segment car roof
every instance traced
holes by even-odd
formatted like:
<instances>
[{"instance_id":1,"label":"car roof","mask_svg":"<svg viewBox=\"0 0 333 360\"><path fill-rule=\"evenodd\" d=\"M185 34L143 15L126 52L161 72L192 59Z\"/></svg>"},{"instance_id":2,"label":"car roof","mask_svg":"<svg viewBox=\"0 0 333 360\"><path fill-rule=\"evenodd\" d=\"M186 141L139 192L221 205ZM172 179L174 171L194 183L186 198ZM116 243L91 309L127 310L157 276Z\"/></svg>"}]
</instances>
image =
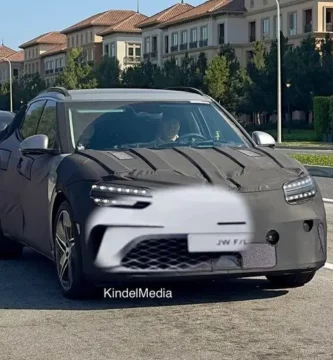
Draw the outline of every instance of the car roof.
<instances>
[{"instance_id":1,"label":"car roof","mask_svg":"<svg viewBox=\"0 0 333 360\"><path fill-rule=\"evenodd\" d=\"M209 101L207 98L200 94L186 91L157 89L129 89L125 88L101 89L68 90L60 88L52 88L41 93L32 100L34 101L40 98L51 97L58 100L63 101L118 101L192 101Z\"/></svg>"}]
</instances>

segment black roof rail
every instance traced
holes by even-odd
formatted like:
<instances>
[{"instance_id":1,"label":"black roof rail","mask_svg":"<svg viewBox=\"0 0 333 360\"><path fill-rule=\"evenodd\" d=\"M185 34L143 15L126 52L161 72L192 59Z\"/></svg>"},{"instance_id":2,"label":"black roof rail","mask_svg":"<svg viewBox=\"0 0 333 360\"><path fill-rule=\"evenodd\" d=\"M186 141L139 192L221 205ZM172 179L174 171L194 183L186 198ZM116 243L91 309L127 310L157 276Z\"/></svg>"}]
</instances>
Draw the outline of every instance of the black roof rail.
<instances>
[{"instance_id":1,"label":"black roof rail","mask_svg":"<svg viewBox=\"0 0 333 360\"><path fill-rule=\"evenodd\" d=\"M69 97L70 95L67 89L63 87L52 87L48 88L39 93L39 95L47 92L57 92L65 96L65 97Z\"/></svg>"},{"instance_id":2,"label":"black roof rail","mask_svg":"<svg viewBox=\"0 0 333 360\"><path fill-rule=\"evenodd\" d=\"M187 92L194 93L204 96L206 96L206 94L202 91L196 88L183 86L177 86L175 87L169 87L164 89L167 90L183 91Z\"/></svg>"}]
</instances>

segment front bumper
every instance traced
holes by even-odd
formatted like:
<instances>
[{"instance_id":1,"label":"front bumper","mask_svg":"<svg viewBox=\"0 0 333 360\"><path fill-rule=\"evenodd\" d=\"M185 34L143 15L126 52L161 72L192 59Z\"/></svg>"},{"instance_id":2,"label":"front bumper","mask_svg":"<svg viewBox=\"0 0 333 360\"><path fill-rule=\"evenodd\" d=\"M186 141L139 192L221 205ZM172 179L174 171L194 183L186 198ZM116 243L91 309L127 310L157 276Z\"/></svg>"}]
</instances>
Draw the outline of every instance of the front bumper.
<instances>
[{"instance_id":1,"label":"front bumper","mask_svg":"<svg viewBox=\"0 0 333 360\"><path fill-rule=\"evenodd\" d=\"M111 282L120 279L174 279L212 277L240 277L295 272L321 268L326 262L326 218L325 209L319 193L311 202L300 205L287 205L281 191L275 191L245 194L246 206L236 202L226 204L224 191L211 197L208 192L199 201L191 196L186 197L186 189L182 199L169 195L169 202L162 205L156 201L146 209L137 210L110 208L98 208L89 219L85 228L85 240L83 246L83 264L85 275L97 282ZM248 225L240 229L241 225L234 225L233 230L253 232L254 236L252 242L238 251L194 253L188 251L188 234L221 232L221 227L216 223L223 222L243 221ZM274 247L266 241L266 235L271 229L279 233L279 241ZM312 221L312 229L306 233L303 226L304 221ZM319 226L323 227L319 233Z\"/></svg>"}]
</instances>

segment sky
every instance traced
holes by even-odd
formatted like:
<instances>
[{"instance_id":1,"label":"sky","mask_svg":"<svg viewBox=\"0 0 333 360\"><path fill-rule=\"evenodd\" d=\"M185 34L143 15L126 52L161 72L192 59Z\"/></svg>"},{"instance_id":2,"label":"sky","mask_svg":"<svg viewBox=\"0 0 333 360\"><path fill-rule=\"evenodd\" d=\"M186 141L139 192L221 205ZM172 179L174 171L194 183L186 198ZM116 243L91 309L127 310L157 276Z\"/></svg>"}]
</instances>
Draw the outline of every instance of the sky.
<instances>
[{"instance_id":1,"label":"sky","mask_svg":"<svg viewBox=\"0 0 333 360\"><path fill-rule=\"evenodd\" d=\"M137 0L54 0L26 0L6 1L2 0L1 5L0 42L3 37L4 45L15 50L19 50L20 45L44 33L51 31L60 31L86 18L103 11L114 9L133 10L137 10ZM150 16L180 1L181 0L160 0L156 1L150 0L139 0L139 11L147 16ZM205 0L187 0L186 2L196 7Z\"/></svg>"}]
</instances>

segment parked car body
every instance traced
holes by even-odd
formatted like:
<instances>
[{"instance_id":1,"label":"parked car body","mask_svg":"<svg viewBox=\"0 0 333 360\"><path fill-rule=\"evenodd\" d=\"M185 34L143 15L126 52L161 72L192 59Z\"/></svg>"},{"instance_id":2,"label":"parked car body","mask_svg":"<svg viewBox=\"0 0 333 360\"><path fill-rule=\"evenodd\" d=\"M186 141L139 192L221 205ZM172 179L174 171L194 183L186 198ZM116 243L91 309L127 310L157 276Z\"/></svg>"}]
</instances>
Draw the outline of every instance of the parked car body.
<instances>
[{"instance_id":1,"label":"parked car body","mask_svg":"<svg viewBox=\"0 0 333 360\"><path fill-rule=\"evenodd\" d=\"M228 112L209 97L195 89L172 89L164 90L130 89L68 90L61 88L51 88L39 95L17 114L4 138L0 142L0 190L2 198L0 206L0 257L9 258L21 256L23 246L31 247L54 261L64 296L73 298L84 296L98 285L135 279L190 279L194 278L264 276L282 286L301 286L308 282L325 263L327 230L324 204L316 183L301 164L274 149L274 139L268 134L255 132L252 139ZM179 131L171 140L161 140L161 131Z\"/></svg>"}]
</instances>

